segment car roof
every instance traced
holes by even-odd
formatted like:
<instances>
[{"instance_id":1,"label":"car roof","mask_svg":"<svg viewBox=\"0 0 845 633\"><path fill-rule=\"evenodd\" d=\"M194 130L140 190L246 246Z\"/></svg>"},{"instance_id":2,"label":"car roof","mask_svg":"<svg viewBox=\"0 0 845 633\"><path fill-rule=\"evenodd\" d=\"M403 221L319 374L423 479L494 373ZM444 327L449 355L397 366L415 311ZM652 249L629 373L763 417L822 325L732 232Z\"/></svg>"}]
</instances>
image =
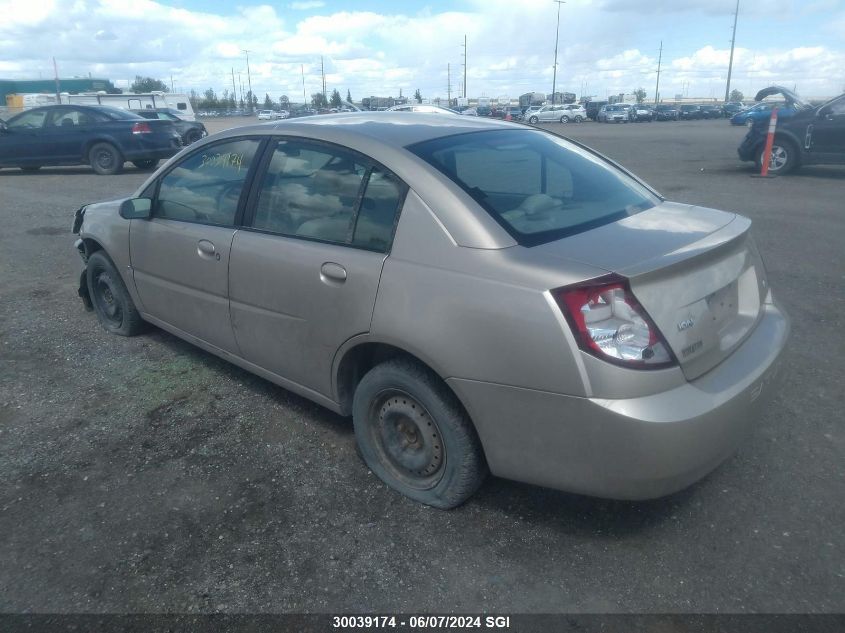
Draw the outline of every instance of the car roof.
<instances>
[{"instance_id":1,"label":"car roof","mask_svg":"<svg viewBox=\"0 0 845 633\"><path fill-rule=\"evenodd\" d=\"M501 128L526 129L522 126L492 119L479 119L467 117L458 117L448 114L433 113L425 117L408 117L406 112L358 112L340 113L234 128L227 131L227 135L267 134L272 135L285 134L309 136L316 138L325 137L327 133L350 140L356 138L363 141L374 141L392 146L405 146L436 138L469 132Z\"/></svg>"}]
</instances>

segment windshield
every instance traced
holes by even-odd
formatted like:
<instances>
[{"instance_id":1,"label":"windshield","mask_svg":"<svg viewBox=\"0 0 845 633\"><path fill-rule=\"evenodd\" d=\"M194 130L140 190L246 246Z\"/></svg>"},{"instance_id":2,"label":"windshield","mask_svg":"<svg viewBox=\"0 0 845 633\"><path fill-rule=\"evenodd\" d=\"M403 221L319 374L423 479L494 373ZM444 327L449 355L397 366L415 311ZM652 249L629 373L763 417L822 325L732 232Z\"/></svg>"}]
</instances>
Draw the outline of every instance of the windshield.
<instances>
[{"instance_id":1,"label":"windshield","mask_svg":"<svg viewBox=\"0 0 845 633\"><path fill-rule=\"evenodd\" d=\"M628 216L656 205L660 200L636 181L598 157L559 137L537 130L496 130L453 135L411 145L408 149L443 173L462 188L522 245L531 246L590 229Z\"/></svg>"}]
</instances>

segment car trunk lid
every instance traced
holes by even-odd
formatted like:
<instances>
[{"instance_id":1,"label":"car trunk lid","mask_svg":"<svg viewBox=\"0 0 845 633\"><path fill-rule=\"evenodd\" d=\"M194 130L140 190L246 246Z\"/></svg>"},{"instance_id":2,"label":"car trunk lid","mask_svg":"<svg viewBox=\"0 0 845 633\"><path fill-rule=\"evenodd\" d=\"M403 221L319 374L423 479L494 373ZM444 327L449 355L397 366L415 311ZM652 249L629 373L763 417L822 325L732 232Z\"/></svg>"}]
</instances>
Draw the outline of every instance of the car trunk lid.
<instances>
[{"instance_id":1,"label":"car trunk lid","mask_svg":"<svg viewBox=\"0 0 845 633\"><path fill-rule=\"evenodd\" d=\"M763 265L749 232L750 220L734 214L699 207L666 202L645 211L584 233L534 248L535 252L594 265L627 278L633 293L658 327L677 358L686 377L691 380L703 374L727 357L755 327L767 289Z\"/></svg>"}]
</instances>

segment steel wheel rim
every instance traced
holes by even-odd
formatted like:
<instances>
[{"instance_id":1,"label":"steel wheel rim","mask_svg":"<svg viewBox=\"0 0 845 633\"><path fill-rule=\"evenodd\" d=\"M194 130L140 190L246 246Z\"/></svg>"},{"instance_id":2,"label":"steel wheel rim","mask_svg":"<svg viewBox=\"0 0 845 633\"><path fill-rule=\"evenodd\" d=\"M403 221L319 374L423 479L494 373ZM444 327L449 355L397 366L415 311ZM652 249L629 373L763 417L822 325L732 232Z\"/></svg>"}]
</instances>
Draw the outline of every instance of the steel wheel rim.
<instances>
[{"instance_id":1,"label":"steel wheel rim","mask_svg":"<svg viewBox=\"0 0 845 633\"><path fill-rule=\"evenodd\" d=\"M393 477L405 485L418 490L428 490L436 486L443 476L446 459L446 452L439 427L423 405L415 398L406 392L398 389L389 389L380 392L372 401L369 411L368 419L370 436L382 463Z\"/></svg>"},{"instance_id":2,"label":"steel wheel rim","mask_svg":"<svg viewBox=\"0 0 845 633\"><path fill-rule=\"evenodd\" d=\"M105 149L101 149L97 151L96 158L96 162L99 167L103 169L108 169L112 166L114 162L114 158L113 153L109 150Z\"/></svg>"},{"instance_id":3,"label":"steel wheel rim","mask_svg":"<svg viewBox=\"0 0 845 633\"><path fill-rule=\"evenodd\" d=\"M111 323L118 326L122 323L122 309L115 295L113 284L110 277L107 273L103 272L96 276L94 291L97 306L101 314Z\"/></svg>"}]
</instances>

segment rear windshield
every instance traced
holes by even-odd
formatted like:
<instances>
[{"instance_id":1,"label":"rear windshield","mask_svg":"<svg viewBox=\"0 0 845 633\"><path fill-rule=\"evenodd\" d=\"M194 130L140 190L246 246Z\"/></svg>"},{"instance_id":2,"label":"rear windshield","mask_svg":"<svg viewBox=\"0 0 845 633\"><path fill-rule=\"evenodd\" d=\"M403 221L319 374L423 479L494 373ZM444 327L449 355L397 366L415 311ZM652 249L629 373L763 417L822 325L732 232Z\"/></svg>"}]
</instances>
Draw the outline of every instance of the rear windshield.
<instances>
[{"instance_id":1,"label":"rear windshield","mask_svg":"<svg viewBox=\"0 0 845 633\"><path fill-rule=\"evenodd\" d=\"M633 179L600 158L561 138L539 130L518 129L475 132L444 137L411 145L408 149L443 173L462 188L522 245L530 246L550 241L618 220L653 206L659 202L659 198Z\"/></svg>"}]
</instances>

